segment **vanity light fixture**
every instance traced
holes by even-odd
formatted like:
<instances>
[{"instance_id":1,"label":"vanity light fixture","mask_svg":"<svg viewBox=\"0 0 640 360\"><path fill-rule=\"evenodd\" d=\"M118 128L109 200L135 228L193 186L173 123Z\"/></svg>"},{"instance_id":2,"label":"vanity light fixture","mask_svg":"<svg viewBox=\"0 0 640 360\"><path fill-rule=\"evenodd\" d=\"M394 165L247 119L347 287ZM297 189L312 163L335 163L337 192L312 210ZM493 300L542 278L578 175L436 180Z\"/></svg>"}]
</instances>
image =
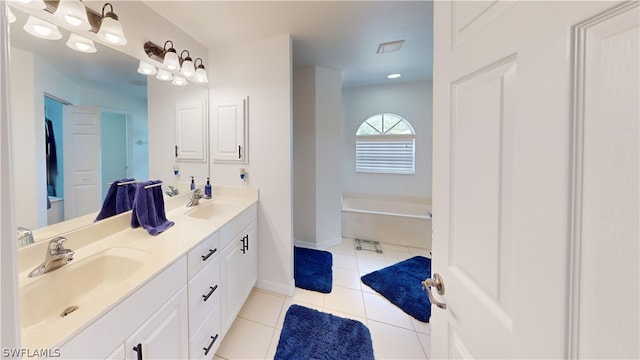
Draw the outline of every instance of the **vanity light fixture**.
<instances>
[{"instance_id":1,"label":"vanity light fixture","mask_svg":"<svg viewBox=\"0 0 640 360\"><path fill-rule=\"evenodd\" d=\"M387 78L390 79L396 79L401 77L403 75L399 73L395 73L387 75Z\"/></svg>"},{"instance_id":2,"label":"vanity light fixture","mask_svg":"<svg viewBox=\"0 0 640 360\"><path fill-rule=\"evenodd\" d=\"M173 78L172 84L178 86L184 86L187 84L187 80L181 76L176 75Z\"/></svg>"},{"instance_id":3,"label":"vanity light fixture","mask_svg":"<svg viewBox=\"0 0 640 360\"><path fill-rule=\"evenodd\" d=\"M14 0L12 1L28 7L35 9L39 9L41 10L46 8L46 3L42 0Z\"/></svg>"},{"instance_id":4,"label":"vanity light fixture","mask_svg":"<svg viewBox=\"0 0 640 360\"><path fill-rule=\"evenodd\" d=\"M70 48L77 51L85 53L95 53L97 50L92 40L86 38L74 33L71 33L67 42L66 41L66 45Z\"/></svg>"},{"instance_id":5,"label":"vanity light fixture","mask_svg":"<svg viewBox=\"0 0 640 360\"><path fill-rule=\"evenodd\" d=\"M145 75L154 75L158 73L158 71L155 66L151 64L141 60L139 64L138 70L138 73Z\"/></svg>"},{"instance_id":6,"label":"vanity light fixture","mask_svg":"<svg viewBox=\"0 0 640 360\"><path fill-rule=\"evenodd\" d=\"M63 37L59 30L57 26L33 16L29 15L28 19L23 27L25 31L34 36L40 38L50 40L57 40Z\"/></svg>"},{"instance_id":7,"label":"vanity light fixture","mask_svg":"<svg viewBox=\"0 0 640 360\"><path fill-rule=\"evenodd\" d=\"M10 24L15 22L16 21L16 17L15 16L9 7L7 7L8 12L7 15L8 19Z\"/></svg>"},{"instance_id":8,"label":"vanity light fixture","mask_svg":"<svg viewBox=\"0 0 640 360\"><path fill-rule=\"evenodd\" d=\"M180 55L180 58L182 65L181 64L180 74L186 77L186 78L190 78L195 74L195 70L194 63L191 58L188 50L183 50ZM183 58L182 56L185 52L187 53L186 57Z\"/></svg>"},{"instance_id":9,"label":"vanity light fixture","mask_svg":"<svg viewBox=\"0 0 640 360\"><path fill-rule=\"evenodd\" d=\"M122 25L120 24L118 16L113 12L113 5L110 3L105 3L102 8L102 12L100 28L97 34L98 38L111 44L117 45L121 46L126 44L127 42L123 32ZM105 14L105 10L108 5L112 9Z\"/></svg>"},{"instance_id":10,"label":"vanity light fixture","mask_svg":"<svg viewBox=\"0 0 640 360\"><path fill-rule=\"evenodd\" d=\"M197 65L195 73L195 78L197 82L202 83L208 83L208 77L205 68L203 64L203 60L201 58L197 58L194 63L195 65L199 59L200 61L200 65Z\"/></svg>"},{"instance_id":11,"label":"vanity light fixture","mask_svg":"<svg viewBox=\"0 0 640 360\"><path fill-rule=\"evenodd\" d=\"M170 70L177 70L180 66L179 58L171 40L167 40L164 45L164 56L163 65ZM167 43L171 43L171 47L167 48Z\"/></svg>"},{"instance_id":12,"label":"vanity light fixture","mask_svg":"<svg viewBox=\"0 0 640 360\"><path fill-rule=\"evenodd\" d=\"M173 77L171 73L166 70L162 69L158 69L156 77L159 80L164 81L168 81L172 80Z\"/></svg>"},{"instance_id":13,"label":"vanity light fixture","mask_svg":"<svg viewBox=\"0 0 640 360\"><path fill-rule=\"evenodd\" d=\"M59 0L58 6L56 10L53 14L57 17L64 19L67 23L76 28L82 30L91 30L92 27L88 20L87 11L83 3L79 0Z\"/></svg>"}]
</instances>

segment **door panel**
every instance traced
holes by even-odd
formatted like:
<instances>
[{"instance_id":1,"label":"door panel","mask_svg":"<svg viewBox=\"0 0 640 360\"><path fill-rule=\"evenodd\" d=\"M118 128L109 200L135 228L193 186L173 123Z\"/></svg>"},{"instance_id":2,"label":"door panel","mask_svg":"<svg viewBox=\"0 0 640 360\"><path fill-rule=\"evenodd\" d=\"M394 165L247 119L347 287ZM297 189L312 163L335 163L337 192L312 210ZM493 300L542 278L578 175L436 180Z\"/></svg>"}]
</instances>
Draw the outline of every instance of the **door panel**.
<instances>
[{"instance_id":1,"label":"door panel","mask_svg":"<svg viewBox=\"0 0 640 360\"><path fill-rule=\"evenodd\" d=\"M573 299L576 325L574 355L581 358L636 359L640 357L638 342L640 335L640 311L639 217L640 114L638 109L640 69L639 51L640 37L640 12L637 1L634 6L624 6L597 18L588 20L579 27L577 59L585 72L576 92L585 96L577 101L577 107L584 110L578 114L577 123L578 131L576 171L576 184L580 185L575 197L576 233L574 273L577 297Z\"/></svg>"},{"instance_id":2,"label":"door panel","mask_svg":"<svg viewBox=\"0 0 640 360\"><path fill-rule=\"evenodd\" d=\"M567 320L570 217L571 163L571 73L572 27L582 21L616 5L609 2L493 2L434 2L434 139L433 218L433 272L441 274L447 291L438 299L448 305L446 310L434 308L432 315L432 358L564 358L568 355Z\"/></svg>"},{"instance_id":3,"label":"door panel","mask_svg":"<svg viewBox=\"0 0 640 360\"><path fill-rule=\"evenodd\" d=\"M65 198L64 207L65 219L75 218L99 210L101 202L101 197L100 118L100 112L98 108L65 105L63 111L64 162L64 194Z\"/></svg>"}]
</instances>

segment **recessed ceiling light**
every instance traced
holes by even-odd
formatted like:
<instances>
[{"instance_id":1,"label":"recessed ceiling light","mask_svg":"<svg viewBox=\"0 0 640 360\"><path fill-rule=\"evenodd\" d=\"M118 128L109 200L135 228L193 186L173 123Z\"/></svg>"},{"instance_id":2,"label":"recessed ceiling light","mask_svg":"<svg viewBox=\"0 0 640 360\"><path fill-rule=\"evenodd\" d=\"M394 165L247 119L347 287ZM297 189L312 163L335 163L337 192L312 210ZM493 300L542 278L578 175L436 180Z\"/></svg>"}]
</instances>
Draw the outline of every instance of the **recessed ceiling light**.
<instances>
[{"instance_id":1,"label":"recessed ceiling light","mask_svg":"<svg viewBox=\"0 0 640 360\"><path fill-rule=\"evenodd\" d=\"M403 75L399 73L393 73L395 74L391 74L387 75L387 78L390 79L396 79L401 77Z\"/></svg>"},{"instance_id":2,"label":"recessed ceiling light","mask_svg":"<svg viewBox=\"0 0 640 360\"><path fill-rule=\"evenodd\" d=\"M378 54L393 52L400 50L403 45L405 41L406 40L397 40L395 41L387 42L379 44L377 51Z\"/></svg>"}]
</instances>

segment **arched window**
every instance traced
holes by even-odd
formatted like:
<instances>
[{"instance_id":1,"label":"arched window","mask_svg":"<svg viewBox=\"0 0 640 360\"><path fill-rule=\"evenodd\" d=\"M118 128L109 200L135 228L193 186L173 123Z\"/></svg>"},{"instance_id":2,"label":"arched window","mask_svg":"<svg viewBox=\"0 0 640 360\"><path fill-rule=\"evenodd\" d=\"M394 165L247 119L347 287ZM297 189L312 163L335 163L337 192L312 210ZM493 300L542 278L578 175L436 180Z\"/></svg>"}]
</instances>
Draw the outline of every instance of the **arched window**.
<instances>
[{"instance_id":1,"label":"arched window","mask_svg":"<svg viewBox=\"0 0 640 360\"><path fill-rule=\"evenodd\" d=\"M369 117L359 127L356 133L356 172L404 174L415 174L415 133L409 122L398 115L387 113L383 113Z\"/></svg>"}]
</instances>

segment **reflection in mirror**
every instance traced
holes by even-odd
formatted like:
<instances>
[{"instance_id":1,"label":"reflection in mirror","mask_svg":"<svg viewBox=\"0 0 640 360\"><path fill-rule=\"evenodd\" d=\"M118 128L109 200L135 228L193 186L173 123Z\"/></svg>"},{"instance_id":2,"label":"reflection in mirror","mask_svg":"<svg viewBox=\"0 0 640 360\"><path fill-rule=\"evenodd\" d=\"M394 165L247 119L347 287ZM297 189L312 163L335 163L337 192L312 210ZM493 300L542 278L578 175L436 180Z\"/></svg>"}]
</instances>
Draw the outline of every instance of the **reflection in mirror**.
<instances>
[{"instance_id":1,"label":"reflection in mirror","mask_svg":"<svg viewBox=\"0 0 640 360\"><path fill-rule=\"evenodd\" d=\"M11 59L11 88L13 176L16 225L32 229L39 228L64 220L73 227L86 225L93 222L105 196L110 182L123 178L148 179L147 78L137 72L138 60L96 43L97 53L89 54L75 51L64 45L70 34L62 28L63 37L59 40L45 40L31 36L22 29L28 16L16 8L11 8L18 19L10 27Z\"/></svg>"}]
</instances>

